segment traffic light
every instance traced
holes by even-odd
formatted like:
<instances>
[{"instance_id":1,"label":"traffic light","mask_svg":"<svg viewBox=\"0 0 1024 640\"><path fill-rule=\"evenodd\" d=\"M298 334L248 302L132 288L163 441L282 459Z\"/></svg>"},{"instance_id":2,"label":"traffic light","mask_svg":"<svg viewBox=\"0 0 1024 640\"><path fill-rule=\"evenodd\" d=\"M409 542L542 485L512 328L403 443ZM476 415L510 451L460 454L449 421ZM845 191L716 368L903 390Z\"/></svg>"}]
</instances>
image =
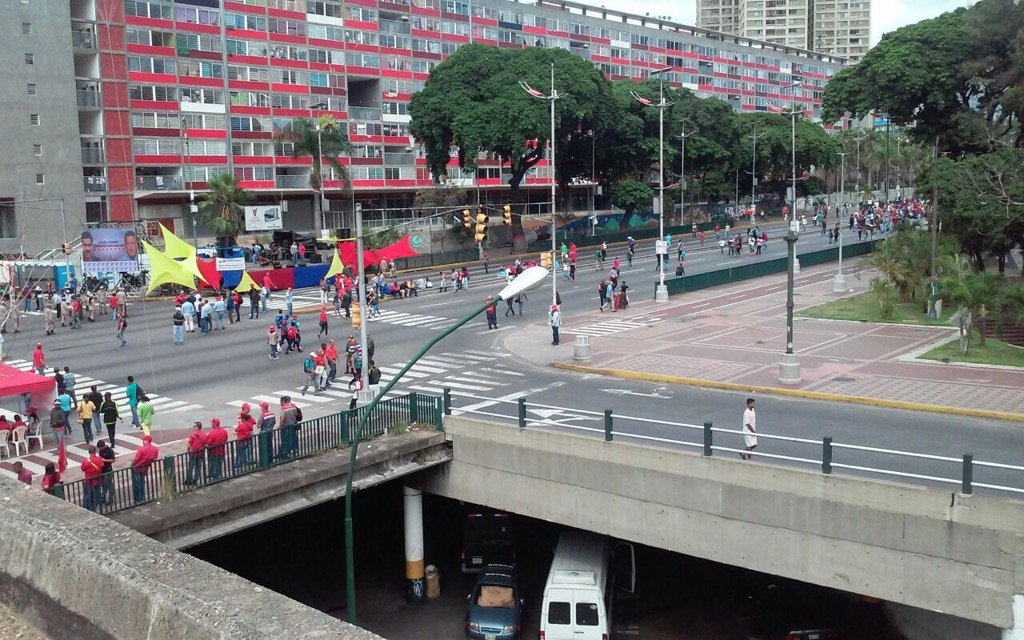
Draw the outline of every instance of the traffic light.
<instances>
[{"instance_id":1,"label":"traffic light","mask_svg":"<svg viewBox=\"0 0 1024 640\"><path fill-rule=\"evenodd\" d=\"M463 215L463 221L464 225L467 230L472 230L473 227L472 222L471 214L469 209L464 209L462 213Z\"/></svg>"},{"instance_id":2,"label":"traffic light","mask_svg":"<svg viewBox=\"0 0 1024 640\"><path fill-rule=\"evenodd\" d=\"M483 242L486 237L488 222L488 215L481 209L477 212L476 221L475 241L479 243Z\"/></svg>"},{"instance_id":3,"label":"traffic light","mask_svg":"<svg viewBox=\"0 0 1024 640\"><path fill-rule=\"evenodd\" d=\"M351 325L354 330L359 330L361 327L361 308L359 302L352 302L350 306L351 320Z\"/></svg>"},{"instance_id":4,"label":"traffic light","mask_svg":"<svg viewBox=\"0 0 1024 640\"><path fill-rule=\"evenodd\" d=\"M552 267L551 252L540 252L540 263L542 267L550 269Z\"/></svg>"},{"instance_id":5,"label":"traffic light","mask_svg":"<svg viewBox=\"0 0 1024 640\"><path fill-rule=\"evenodd\" d=\"M510 205L503 205L503 221L505 225L512 225L512 214Z\"/></svg>"}]
</instances>

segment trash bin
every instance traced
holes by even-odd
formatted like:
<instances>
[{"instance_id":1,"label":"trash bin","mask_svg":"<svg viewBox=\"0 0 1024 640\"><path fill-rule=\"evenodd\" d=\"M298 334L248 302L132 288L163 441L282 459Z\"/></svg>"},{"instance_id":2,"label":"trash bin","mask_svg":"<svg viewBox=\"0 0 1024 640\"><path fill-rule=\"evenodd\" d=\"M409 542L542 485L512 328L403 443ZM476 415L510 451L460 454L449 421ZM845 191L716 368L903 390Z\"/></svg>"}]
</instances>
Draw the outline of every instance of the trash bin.
<instances>
[{"instance_id":1,"label":"trash bin","mask_svg":"<svg viewBox=\"0 0 1024 640\"><path fill-rule=\"evenodd\" d=\"M589 361L591 358L591 341L589 335L577 335L575 338L573 359L577 361Z\"/></svg>"},{"instance_id":2,"label":"trash bin","mask_svg":"<svg viewBox=\"0 0 1024 640\"><path fill-rule=\"evenodd\" d=\"M425 569L426 595L427 599L437 599L440 595L440 589L439 574L437 568L433 565L428 565Z\"/></svg>"}]
</instances>

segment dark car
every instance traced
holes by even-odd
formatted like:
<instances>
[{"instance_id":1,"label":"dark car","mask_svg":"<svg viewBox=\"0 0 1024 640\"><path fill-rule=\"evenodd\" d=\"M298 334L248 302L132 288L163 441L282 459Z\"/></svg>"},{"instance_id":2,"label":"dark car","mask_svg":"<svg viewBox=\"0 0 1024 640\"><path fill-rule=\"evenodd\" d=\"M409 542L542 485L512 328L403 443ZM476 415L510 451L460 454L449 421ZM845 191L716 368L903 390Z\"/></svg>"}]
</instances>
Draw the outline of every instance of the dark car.
<instances>
[{"instance_id":1,"label":"dark car","mask_svg":"<svg viewBox=\"0 0 1024 640\"><path fill-rule=\"evenodd\" d=\"M461 561L462 573L476 573L488 564L498 564L515 565L515 556L512 529L512 517L506 513L483 510L466 513L463 531L463 547Z\"/></svg>"},{"instance_id":2,"label":"dark car","mask_svg":"<svg viewBox=\"0 0 1024 640\"><path fill-rule=\"evenodd\" d=\"M747 597L748 613L766 640L839 640L839 635L822 618L826 612L817 604L809 601L804 597L785 580L780 579L766 584L753 585Z\"/></svg>"},{"instance_id":3,"label":"dark car","mask_svg":"<svg viewBox=\"0 0 1024 640\"><path fill-rule=\"evenodd\" d=\"M468 607L465 626L466 637L472 640L512 640L519 637L524 602L521 595L516 572L513 566L501 564L488 565L479 573L472 592L468 596Z\"/></svg>"}]
</instances>

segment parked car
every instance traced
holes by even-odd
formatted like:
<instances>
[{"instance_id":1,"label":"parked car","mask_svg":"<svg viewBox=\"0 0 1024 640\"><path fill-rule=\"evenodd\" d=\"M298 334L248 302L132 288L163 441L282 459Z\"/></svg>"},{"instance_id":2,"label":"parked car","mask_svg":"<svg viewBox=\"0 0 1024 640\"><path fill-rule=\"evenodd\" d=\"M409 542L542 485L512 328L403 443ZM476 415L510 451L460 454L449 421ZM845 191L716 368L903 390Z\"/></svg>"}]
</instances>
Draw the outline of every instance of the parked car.
<instances>
[{"instance_id":1,"label":"parked car","mask_svg":"<svg viewBox=\"0 0 1024 640\"><path fill-rule=\"evenodd\" d=\"M752 586L747 598L747 607L750 618L767 640L838 640L839 636L837 632L823 623L822 619L823 613L820 608L808 602L784 581L780 579L769 583Z\"/></svg>"},{"instance_id":2,"label":"parked car","mask_svg":"<svg viewBox=\"0 0 1024 640\"><path fill-rule=\"evenodd\" d=\"M461 568L463 573L476 573L488 564L500 564L515 565L515 555L512 528L512 517L506 513L484 510L468 512L465 517L463 532L463 547L461 559Z\"/></svg>"},{"instance_id":3,"label":"parked car","mask_svg":"<svg viewBox=\"0 0 1024 640\"><path fill-rule=\"evenodd\" d=\"M519 637L524 601L522 597L515 568L511 565L501 564L492 564L484 567L478 576L472 592L468 596L468 607L465 627L466 637L471 640L512 640Z\"/></svg>"}]
</instances>

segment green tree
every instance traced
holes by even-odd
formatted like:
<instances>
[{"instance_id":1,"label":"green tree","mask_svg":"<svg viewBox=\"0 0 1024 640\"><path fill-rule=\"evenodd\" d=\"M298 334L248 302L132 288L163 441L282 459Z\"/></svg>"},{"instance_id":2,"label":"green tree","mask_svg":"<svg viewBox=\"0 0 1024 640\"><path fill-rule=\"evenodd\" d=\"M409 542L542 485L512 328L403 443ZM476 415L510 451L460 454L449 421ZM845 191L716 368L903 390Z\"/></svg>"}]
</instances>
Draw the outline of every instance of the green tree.
<instances>
[{"instance_id":1,"label":"green tree","mask_svg":"<svg viewBox=\"0 0 1024 640\"><path fill-rule=\"evenodd\" d=\"M644 183L636 180L626 180L615 184L610 188L609 193L610 198L613 205L622 209L628 214L632 213L638 208L643 207L652 202L654 195L654 191Z\"/></svg>"},{"instance_id":2,"label":"green tree","mask_svg":"<svg viewBox=\"0 0 1024 640\"><path fill-rule=\"evenodd\" d=\"M550 135L549 103L527 94L519 85L520 80L545 93L550 91L552 64L554 69L554 83L560 97L556 105L557 162L562 173L556 177L563 184L590 174L590 145L579 143L585 132L593 131L600 139L608 125L610 85L606 78L589 62L565 50L536 48L508 49L472 44L461 48L432 71L422 91L415 94L410 105L411 133L424 145L428 166L437 180L446 176L452 150L458 151L458 165L465 170L475 170L479 153L487 153L509 167L510 197L514 204L520 201L520 186L530 170L544 158ZM518 207L513 218L512 237L516 250L526 249L521 219L522 209Z\"/></svg>"},{"instance_id":3,"label":"green tree","mask_svg":"<svg viewBox=\"0 0 1024 640\"><path fill-rule=\"evenodd\" d=\"M230 236L232 240L244 230L244 206L253 200L251 194L239 185L236 177L229 173L222 173L210 177L207 181L208 192L202 195L203 202L199 207L199 212L206 226L218 236Z\"/></svg>"},{"instance_id":4,"label":"green tree","mask_svg":"<svg viewBox=\"0 0 1024 640\"><path fill-rule=\"evenodd\" d=\"M1005 295L998 276L990 271L975 272L970 268L969 263L958 255L952 262L960 264L950 266L949 271L956 274L942 278L944 298L958 306L960 350L963 354L969 353L974 320L976 318L984 319L992 310L1001 311L1005 303ZM980 345L985 346L985 334L980 331Z\"/></svg>"},{"instance_id":5,"label":"green tree","mask_svg":"<svg viewBox=\"0 0 1024 640\"><path fill-rule=\"evenodd\" d=\"M322 207L322 189L323 161L333 168L345 189L350 185L349 174L345 165L338 159L351 154L351 147L344 125L335 121L331 115L321 115L318 119L304 118L294 118L278 135L278 140L292 143L291 153L293 157L308 157L313 160L309 180L310 186L316 193L314 197L314 226L317 236L324 225Z\"/></svg>"}]
</instances>

